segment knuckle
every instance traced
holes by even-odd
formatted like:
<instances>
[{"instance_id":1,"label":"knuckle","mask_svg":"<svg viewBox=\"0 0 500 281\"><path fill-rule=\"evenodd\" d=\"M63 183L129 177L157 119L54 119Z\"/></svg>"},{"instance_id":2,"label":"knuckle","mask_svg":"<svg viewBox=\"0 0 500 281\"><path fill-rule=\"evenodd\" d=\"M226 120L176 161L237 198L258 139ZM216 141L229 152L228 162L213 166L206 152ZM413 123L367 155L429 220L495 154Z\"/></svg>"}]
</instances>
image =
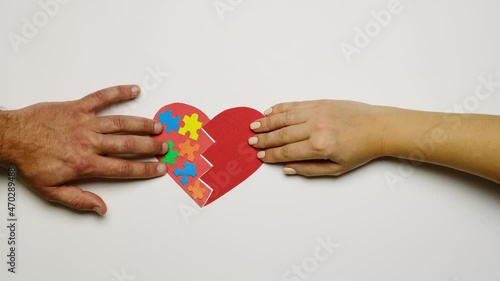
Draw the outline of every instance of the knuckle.
<instances>
[{"instance_id":1,"label":"knuckle","mask_svg":"<svg viewBox=\"0 0 500 281\"><path fill-rule=\"evenodd\" d=\"M126 137L123 142L122 147L124 152L133 152L135 148L135 141L134 139L130 137Z\"/></svg>"},{"instance_id":2,"label":"knuckle","mask_svg":"<svg viewBox=\"0 0 500 281\"><path fill-rule=\"evenodd\" d=\"M107 132L112 131L114 128L114 123L110 118L106 118L99 122L98 123L99 129L102 131Z\"/></svg>"},{"instance_id":3,"label":"knuckle","mask_svg":"<svg viewBox=\"0 0 500 281\"><path fill-rule=\"evenodd\" d=\"M75 198L69 203L74 209L81 210L85 209L87 204L86 205L86 201L82 198Z\"/></svg>"},{"instance_id":4,"label":"knuckle","mask_svg":"<svg viewBox=\"0 0 500 281\"><path fill-rule=\"evenodd\" d=\"M261 120L262 128L262 129L267 130L271 129L272 127L273 122L272 124L273 118L271 117L267 117L269 118L265 118Z\"/></svg>"},{"instance_id":5,"label":"knuckle","mask_svg":"<svg viewBox=\"0 0 500 281\"><path fill-rule=\"evenodd\" d=\"M300 175L304 176L305 177L310 177L312 175L311 171L312 169L306 165L301 165L297 167L290 167L293 169Z\"/></svg>"},{"instance_id":6,"label":"knuckle","mask_svg":"<svg viewBox=\"0 0 500 281\"><path fill-rule=\"evenodd\" d=\"M257 136L258 140L257 144L255 144L255 147L260 148L265 148L269 146L270 144L269 134L261 134Z\"/></svg>"},{"instance_id":7,"label":"knuckle","mask_svg":"<svg viewBox=\"0 0 500 281\"><path fill-rule=\"evenodd\" d=\"M79 101L71 101L64 104L67 106L66 108L53 106L54 105L50 106L50 109L54 111L58 110L60 114L64 114L66 120L76 120L83 121L86 114L85 110L85 106L86 106L83 102Z\"/></svg>"},{"instance_id":8,"label":"knuckle","mask_svg":"<svg viewBox=\"0 0 500 281\"><path fill-rule=\"evenodd\" d=\"M96 138L92 135L88 136L83 133L76 133L72 139L69 142L72 146L79 149L83 151L87 151L91 150L96 140Z\"/></svg>"},{"instance_id":9,"label":"knuckle","mask_svg":"<svg viewBox=\"0 0 500 281\"><path fill-rule=\"evenodd\" d=\"M293 112L291 111L287 111L284 116L284 126L288 126L289 125L294 124L295 116Z\"/></svg>"},{"instance_id":10,"label":"knuckle","mask_svg":"<svg viewBox=\"0 0 500 281\"><path fill-rule=\"evenodd\" d=\"M332 144L329 140L322 138L314 138L316 139L311 139L311 150L315 152L318 156L324 157L328 156L331 152L332 148Z\"/></svg>"},{"instance_id":11,"label":"knuckle","mask_svg":"<svg viewBox=\"0 0 500 281\"><path fill-rule=\"evenodd\" d=\"M124 87L122 86L116 86L111 89L115 94L119 96L123 96L125 94Z\"/></svg>"},{"instance_id":12,"label":"knuckle","mask_svg":"<svg viewBox=\"0 0 500 281\"><path fill-rule=\"evenodd\" d=\"M126 176L131 175L133 171L133 168L132 163L128 162L124 162L126 163L121 164L118 169L118 173L121 175Z\"/></svg>"},{"instance_id":13,"label":"knuckle","mask_svg":"<svg viewBox=\"0 0 500 281\"><path fill-rule=\"evenodd\" d=\"M142 175L146 177L152 176L156 175L156 166L155 164L143 163L142 172L143 173Z\"/></svg>"},{"instance_id":14,"label":"knuckle","mask_svg":"<svg viewBox=\"0 0 500 281\"><path fill-rule=\"evenodd\" d=\"M284 104L282 103L278 104L276 104L276 105L272 107L274 113L275 112L282 112L284 109Z\"/></svg>"},{"instance_id":15,"label":"knuckle","mask_svg":"<svg viewBox=\"0 0 500 281\"><path fill-rule=\"evenodd\" d=\"M95 97L98 99L103 100L105 99L105 92L102 90L100 90L95 93Z\"/></svg>"},{"instance_id":16,"label":"knuckle","mask_svg":"<svg viewBox=\"0 0 500 281\"><path fill-rule=\"evenodd\" d=\"M112 125L115 130L123 130L125 127L125 121L123 117L114 117L112 120Z\"/></svg>"},{"instance_id":17,"label":"knuckle","mask_svg":"<svg viewBox=\"0 0 500 281\"><path fill-rule=\"evenodd\" d=\"M91 169L91 162L88 158L84 157L76 157L74 161L74 167L76 171L77 174L81 174L80 175L89 173Z\"/></svg>"},{"instance_id":18,"label":"knuckle","mask_svg":"<svg viewBox=\"0 0 500 281\"><path fill-rule=\"evenodd\" d=\"M320 152L326 150L327 146L327 144L325 140L323 139L315 139L311 140L311 149L317 152Z\"/></svg>"},{"instance_id":19,"label":"knuckle","mask_svg":"<svg viewBox=\"0 0 500 281\"><path fill-rule=\"evenodd\" d=\"M286 130L282 129L278 131L278 142L283 143L287 143L289 136L288 132Z\"/></svg>"},{"instance_id":20,"label":"knuckle","mask_svg":"<svg viewBox=\"0 0 500 281\"><path fill-rule=\"evenodd\" d=\"M103 103L106 102L106 92L105 94L104 90L100 90L91 95L95 101L95 102L99 103Z\"/></svg>"},{"instance_id":21,"label":"knuckle","mask_svg":"<svg viewBox=\"0 0 500 281\"><path fill-rule=\"evenodd\" d=\"M281 147L280 151L281 157L285 160L290 160L292 157L292 152L289 146L284 146L282 147Z\"/></svg>"},{"instance_id":22,"label":"knuckle","mask_svg":"<svg viewBox=\"0 0 500 281\"><path fill-rule=\"evenodd\" d=\"M290 108L295 108L300 107L300 106L302 103L303 102L295 101L290 103Z\"/></svg>"},{"instance_id":23,"label":"knuckle","mask_svg":"<svg viewBox=\"0 0 500 281\"><path fill-rule=\"evenodd\" d=\"M99 142L98 148L101 153L104 154L116 152L120 150L120 145L116 142L110 140L102 136Z\"/></svg>"}]
</instances>

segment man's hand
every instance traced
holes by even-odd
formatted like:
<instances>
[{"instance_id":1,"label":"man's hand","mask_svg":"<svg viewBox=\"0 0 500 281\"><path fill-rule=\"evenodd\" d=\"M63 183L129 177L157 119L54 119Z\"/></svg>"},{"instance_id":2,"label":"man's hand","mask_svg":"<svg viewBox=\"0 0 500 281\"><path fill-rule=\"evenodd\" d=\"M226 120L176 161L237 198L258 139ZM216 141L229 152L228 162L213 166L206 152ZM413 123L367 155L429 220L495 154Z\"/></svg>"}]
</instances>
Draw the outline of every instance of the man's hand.
<instances>
[{"instance_id":1,"label":"man's hand","mask_svg":"<svg viewBox=\"0 0 500 281\"><path fill-rule=\"evenodd\" d=\"M107 156L117 154L159 155L167 153L168 145L147 135L161 133L163 126L159 123L149 119L129 116L107 116L97 117L96 112L112 104L135 98L140 94L139 86L118 86L96 92L76 101L53 103L40 103L18 110L0 112L1 133L0 144L0 162L2 166L15 165L22 181L42 197L50 201L60 203L79 210L93 210L101 215L105 214L107 210L106 204L99 196L71 184L74 180L86 178L149 178L161 176L166 173L166 166L161 163L147 163L128 160Z\"/></svg>"}]
</instances>

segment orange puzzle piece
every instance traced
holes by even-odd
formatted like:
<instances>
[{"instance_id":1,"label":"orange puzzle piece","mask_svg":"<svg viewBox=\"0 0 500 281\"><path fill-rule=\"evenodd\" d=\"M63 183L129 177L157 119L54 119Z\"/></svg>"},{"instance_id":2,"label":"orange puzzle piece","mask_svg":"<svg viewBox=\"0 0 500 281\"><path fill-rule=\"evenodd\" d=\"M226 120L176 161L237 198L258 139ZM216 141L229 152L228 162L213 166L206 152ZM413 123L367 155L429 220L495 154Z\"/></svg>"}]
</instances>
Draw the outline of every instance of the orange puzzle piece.
<instances>
[{"instance_id":1,"label":"orange puzzle piece","mask_svg":"<svg viewBox=\"0 0 500 281\"><path fill-rule=\"evenodd\" d=\"M179 153L182 157L186 157L190 162L194 161L195 157L194 153L198 151L200 147L200 145L196 143L194 146L191 146L191 140L189 139L185 139L187 140L183 143L179 144L180 151L179 152Z\"/></svg>"},{"instance_id":2,"label":"orange puzzle piece","mask_svg":"<svg viewBox=\"0 0 500 281\"><path fill-rule=\"evenodd\" d=\"M200 182L197 180L194 184L194 185L189 186L188 189L192 194L193 199L202 199L206 190L204 188L200 187Z\"/></svg>"}]
</instances>

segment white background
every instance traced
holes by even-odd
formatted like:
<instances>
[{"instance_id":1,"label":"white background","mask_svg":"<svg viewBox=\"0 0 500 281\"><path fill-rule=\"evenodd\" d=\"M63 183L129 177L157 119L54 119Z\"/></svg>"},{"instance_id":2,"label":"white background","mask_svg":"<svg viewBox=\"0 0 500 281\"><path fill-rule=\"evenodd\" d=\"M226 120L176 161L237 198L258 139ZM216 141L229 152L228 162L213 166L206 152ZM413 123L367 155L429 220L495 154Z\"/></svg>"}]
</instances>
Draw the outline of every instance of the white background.
<instances>
[{"instance_id":1,"label":"white background","mask_svg":"<svg viewBox=\"0 0 500 281\"><path fill-rule=\"evenodd\" d=\"M211 116L227 108L244 105L263 110L278 102L321 98L346 99L432 111L447 111L468 102L469 111L500 115L500 86L489 97L474 104L474 91L480 83L478 77L500 81L500 2L493 0L458 1L400 0L401 10L349 63L339 47L342 41L354 45L355 27L363 29L373 18L370 12L387 9L388 0L338 1L328 0L230 1L232 9L218 15L213 0L191 1L73 1L59 7L59 11L15 52L8 33L22 36L23 16L30 21L43 10L37 1L0 0L0 63L1 107L15 109L39 102L77 99L96 90L118 84L141 84L145 93L141 98L106 112L152 117L162 105L178 101L195 105ZM192 209L191 199L168 177L134 182L86 182L80 186L101 195L110 209L105 217L79 213L47 203L23 186L18 187L18 274L7 273L6 255L7 181L4 171L0 179L0 280L135 280L283 280L283 274L294 266L310 261L319 239L329 237L341 245L308 276L308 280L500 280L500 193L498 185L473 176L429 165L418 167L410 176L398 160L382 159L339 178L308 179L284 176L279 166L264 165L252 177L222 198L203 210ZM149 70L158 68L170 74L144 89ZM385 179L388 174L399 175L404 180L392 185ZM197 210L186 218L181 210Z\"/></svg>"}]
</instances>

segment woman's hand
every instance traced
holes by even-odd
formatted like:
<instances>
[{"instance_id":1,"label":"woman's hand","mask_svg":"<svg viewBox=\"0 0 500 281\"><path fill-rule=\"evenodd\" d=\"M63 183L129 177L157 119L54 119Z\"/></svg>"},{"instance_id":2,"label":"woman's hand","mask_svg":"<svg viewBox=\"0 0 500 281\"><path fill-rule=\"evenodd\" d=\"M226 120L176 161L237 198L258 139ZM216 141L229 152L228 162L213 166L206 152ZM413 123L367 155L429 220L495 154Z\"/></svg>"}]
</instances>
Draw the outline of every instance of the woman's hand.
<instances>
[{"instance_id":1,"label":"woman's hand","mask_svg":"<svg viewBox=\"0 0 500 281\"><path fill-rule=\"evenodd\" d=\"M258 135L249 139L249 143L257 148L262 149L257 156L267 163L286 163L283 171L287 174L300 174L306 176L339 175L362 165L377 157L388 156L441 165L473 174L500 183L500 139L497 134L500 130L500 116L493 115L426 112L389 107L376 106L350 101L322 100L279 104L265 112L266 117L249 125Z\"/></svg>"},{"instance_id":2,"label":"woman's hand","mask_svg":"<svg viewBox=\"0 0 500 281\"><path fill-rule=\"evenodd\" d=\"M284 170L285 174L298 174L306 176L321 176L328 175L337 176L362 165L384 154L384 117L390 108L369 105L360 102L328 100L311 101L277 104L265 112L266 117L258 120L250 125L257 135L249 139L249 144L261 150L257 157L268 163L286 163Z\"/></svg>"}]
</instances>

